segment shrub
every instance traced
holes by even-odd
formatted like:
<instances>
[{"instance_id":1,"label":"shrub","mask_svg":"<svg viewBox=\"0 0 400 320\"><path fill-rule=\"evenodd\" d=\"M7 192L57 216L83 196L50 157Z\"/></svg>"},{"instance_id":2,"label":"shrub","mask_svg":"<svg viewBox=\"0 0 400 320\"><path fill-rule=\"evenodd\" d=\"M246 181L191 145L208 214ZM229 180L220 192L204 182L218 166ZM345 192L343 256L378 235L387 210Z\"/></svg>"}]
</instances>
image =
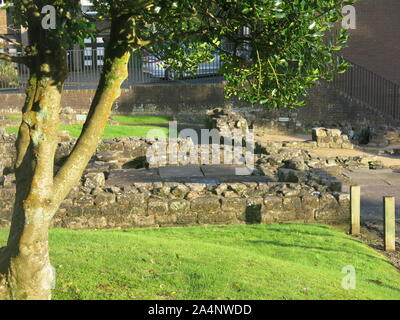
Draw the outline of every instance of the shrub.
<instances>
[{"instance_id":1,"label":"shrub","mask_svg":"<svg viewBox=\"0 0 400 320\"><path fill-rule=\"evenodd\" d=\"M18 85L20 81L18 71L16 68L14 63L5 61L0 61L0 86L3 87L11 87L16 86Z\"/></svg>"}]
</instances>

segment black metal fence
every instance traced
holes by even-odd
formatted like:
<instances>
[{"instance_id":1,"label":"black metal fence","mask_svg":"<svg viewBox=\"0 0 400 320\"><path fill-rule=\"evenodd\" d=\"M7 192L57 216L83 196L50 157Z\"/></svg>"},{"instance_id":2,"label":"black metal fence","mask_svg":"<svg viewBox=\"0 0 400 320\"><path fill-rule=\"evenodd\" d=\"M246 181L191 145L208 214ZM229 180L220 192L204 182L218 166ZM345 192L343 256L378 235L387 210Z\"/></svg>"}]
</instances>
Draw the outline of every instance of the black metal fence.
<instances>
[{"instance_id":1,"label":"black metal fence","mask_svg":"<svg viewBox=\"0 0 400 320\"><path fill-rule=\"evenodd\" d=\"M124 83L125 87L148 83L195 79L206 77L219 77L218 71L222 65L220 58L216 53L214 56L214 60L210 62L200 64L197 69L189 73L178 74L170 71L165 63L158 58L147 52L143 51L132 56L128 66L129 73L129 77ZM67 57L69 76L65 83L65 87L69 89L93 88L97 87L104 61L104 48L87 48L79 50L67 50ZM0 90L19 90L25 88L29 75L29 71L26 66L13 63L5 62L0 62Z\"/></svg>"},{"instance_id":2,"label":"black metal fence","mask_svg":"<svg viewBox=\"0 0 400 320\"><path fill-rule=\"evenodd\" d=\"M348 98L377 111L396 120L400 120L400 86L352 62L349 70L345 73L336 77L334 81L326 84L343 94ZM220 58L216 53L212 62L200 64L197 69L190 73L178 74L170 71L163 61L146 51L133 55L128 66L129 76L122 86L127 87L148 83L192 80L207 77L210 82L210 78L219 79L219 70L222 65ZM104 58L104 48L87 48L80 50L68 50L67 56L69 76L65 83L65 87L71 89L96 88L102 70ZM24 88L29 76L29 69L25 66L0 61L0 90L19 90Z\"/></svg>"},{"instance_id":3,"label":"black metal fence","mask_svg":"<svg viewBox=\"0 0 400 320\"><path fill-rule=\"evenodd\" d=\"M372 109L386 116L390 117L394 120L400 120L400 85L388 80L373 72L359 65L350 62L351 66L347 72L341 75L337 76L333 82L329 82L328 86L347 96L347 97L364 106Z\"/></svg>"}]
</instances>

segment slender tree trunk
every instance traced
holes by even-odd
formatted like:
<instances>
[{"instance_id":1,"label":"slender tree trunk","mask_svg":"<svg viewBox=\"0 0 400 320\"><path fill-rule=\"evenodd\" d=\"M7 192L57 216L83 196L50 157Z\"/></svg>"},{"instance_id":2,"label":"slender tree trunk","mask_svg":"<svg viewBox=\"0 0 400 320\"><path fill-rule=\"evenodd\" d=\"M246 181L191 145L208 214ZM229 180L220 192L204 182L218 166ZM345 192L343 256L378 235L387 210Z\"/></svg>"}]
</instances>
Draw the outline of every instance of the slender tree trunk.
<instances>
[{"instance_id":1,"label":"slender tree trunk","mask_svg":"<svg viewBox=\"0 0 400 320\"><path fill-rule=\"evenodd\" d=\"M23 119L18 136L17 145L16 175L17 189L11 228L7 247L0 249L0 299L23 300L50 299L55 275L50 263L48 248L48 230L52 219L65 197L78 182L91 157L95 151L108 119L114 102L119 97L121 85L128 75L127 68L130 56L129 42L134 36L133 21L122 18L113 22L111 28L111 39L106 52L105 63L100 81L81 135L69 157L56 175L54 175L54 160L58 139L61 91L66 75L65 52L62 50L51 53L56 59L46 57L36 63L40 67L32 68L31 77L27 90L27 96L23 112Z\"/></svg>"},{"instance_id":2,"label":"slender tree trunk","mask_svg":"<svg viewBox=\"0 0 400 320\"><path fill-rule=\"evenodd\" d=\"M53 280L53 274L48 255L48 230L51 219L57 209L52 200L52 192L54 169L54 157L57 145L58 128L60 123L59 119L62 84L65 78L65 63L63 59L64 52L59 52L60 59L49 63L39 63L43 72L38 76L34 67L31 71L31 77L28 85L26 101L23 110L23 118L16 145L17 151L17 157L15 165L16 183L16 195L11 228L7 246L0 251L0 277L5 287L1 291L6 299L49 299Z\"/></svg>"}]
</instances>

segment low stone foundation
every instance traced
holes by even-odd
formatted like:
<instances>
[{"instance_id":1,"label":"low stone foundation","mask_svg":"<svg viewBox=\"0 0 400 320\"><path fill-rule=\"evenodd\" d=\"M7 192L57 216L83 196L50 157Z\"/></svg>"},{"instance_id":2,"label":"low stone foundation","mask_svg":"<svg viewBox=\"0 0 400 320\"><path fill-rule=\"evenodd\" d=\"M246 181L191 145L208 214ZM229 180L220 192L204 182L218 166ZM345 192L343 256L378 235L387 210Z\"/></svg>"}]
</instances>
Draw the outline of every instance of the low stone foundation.
<instances>
[{"instance_id":1,"label":"low stone foundation","mask_svg":"<svg viewBox=\"0 0 400 320\"><path fill-rule=\"evenodd\" d=\"M284 157L273 163L273 155L257 155L265 160L265 171L259 162L256 176L238 176L234 174L235 167L210 166L157 168L152 168L151 163L145 163L149 159L145 157L149 148L157 143L158 139L130 138L123 138L103 141L91 161L80 184L73 189L68 198L64 201L53 222L54 227L78 229L97 229L204 225L213 224L247 224L281 222L313 222L337 224L347 222L349 218L349 195L340 192L341 187L324 182L324 188L310 185L309 178L303 180L276 182L276 172L269 177L267 173L271 168L275 172L283 165L290 170L301 172L310 168L301 158L296 162L294 158L305 152L301 150L277 150L277 154ZM9 227L15 192L15 178L11 172L15 149L15 135L0 134L2 157L0 161L0 227ZM68 137L62 137L57 151L56 168L70 152L75 140ZM179 150L186 150L194 145L190 139L173 140L177 145Z\"/></svg>"},{"instance_id":2,"label":"low stone foundation","mask_svg":"<svg viewBox=\"0 0 400 320\"><path fill-rule=\"evenodd\" d=\"M97 229L120 228L183 226L203 225L250 224L280 222L313 222L337 224L347 222L349 218L349 195L341 193L318 193L312 188L302 184L250 182L244 183L229 183L211 184L190 182L186 183L166 182L134 183L130 186L119 187L115 186L102 187L93 185L88 189L84 178L82 187L76 187L62 205L53 222L53 227L77 229ZM15 189L13 186L0 188L0 227L9 227Z\"/></svg>"},{"instance_id":3,"label":"low stone foundation","mask_svg":"<svg viewBox=\"0 0 400 320\"><path fill-rule=\"evenodd\" d=\"M349 140L349 136L342 134L341 130L339 129L315 128L312 131L312 138L313 140L319 148L352 149L354 148L353 144Z\"/></svg>"}]
</instances>

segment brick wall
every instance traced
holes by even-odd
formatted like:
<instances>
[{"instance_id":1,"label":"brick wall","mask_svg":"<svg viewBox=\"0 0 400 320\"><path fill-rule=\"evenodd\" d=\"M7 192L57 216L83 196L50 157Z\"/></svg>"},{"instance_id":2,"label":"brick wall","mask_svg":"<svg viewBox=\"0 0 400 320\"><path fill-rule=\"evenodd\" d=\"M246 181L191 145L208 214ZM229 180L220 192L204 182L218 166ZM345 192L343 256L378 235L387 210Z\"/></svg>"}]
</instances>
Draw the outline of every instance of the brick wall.
<instances>
[{"instance_id":1,"label":"brick wall","mask_svg":"<svg viewBox=\"0 0 400 320\"><path fill-rule=\"evenodd\" d=\"M0 34L7 34L8 29L8 25L7 12L5 9L0 9Z\"/></svg>"},{"instance_id":2,"label":"brick wall","mask_svg":"<svg viewBox=\"0 0 400 320\"><path fill-rule=\"evenodd\" d=\"M333 91L323 87L314 88L307 100L307 106L294 110L282 109L278 111L270 110L260 105L253 105L233 100L225 100L223 84L204 84L192 85L183 84L179 85L151 85L137 86L130 89L123 89L121 96L114 107L114 112L124 114L157 115L163 115L179 120L202 121L207 110L218 107L230 107L235 111L242 114L250 121L272 121L276 123L278 119L284 117L289 118L290 122L283 124L287 127L295 128L297 122L307 126L330 126L342 123L350 124L389 124L388 119L381 118L378 114L349 100ZM71 107L80 112L87 112L96 90L86 90L65 90L62 99L62 107ZM20 93L0 94L0 115L6 113L19 113L24 101L24 94Z\"/></svg>"},{"instance_id":3,"label":"brick wall","mask_svg":"<svg viewBox=\"0 0 400 320\"><path fill-rule=\"evenodd\" d=\"M357 28L351 31L352 36L348 48L344 50L345 57L358 64L392 81L400 83L400 17L400 0L360 0L355 4L357 16Z\"/></svg>"}]
</instances>

